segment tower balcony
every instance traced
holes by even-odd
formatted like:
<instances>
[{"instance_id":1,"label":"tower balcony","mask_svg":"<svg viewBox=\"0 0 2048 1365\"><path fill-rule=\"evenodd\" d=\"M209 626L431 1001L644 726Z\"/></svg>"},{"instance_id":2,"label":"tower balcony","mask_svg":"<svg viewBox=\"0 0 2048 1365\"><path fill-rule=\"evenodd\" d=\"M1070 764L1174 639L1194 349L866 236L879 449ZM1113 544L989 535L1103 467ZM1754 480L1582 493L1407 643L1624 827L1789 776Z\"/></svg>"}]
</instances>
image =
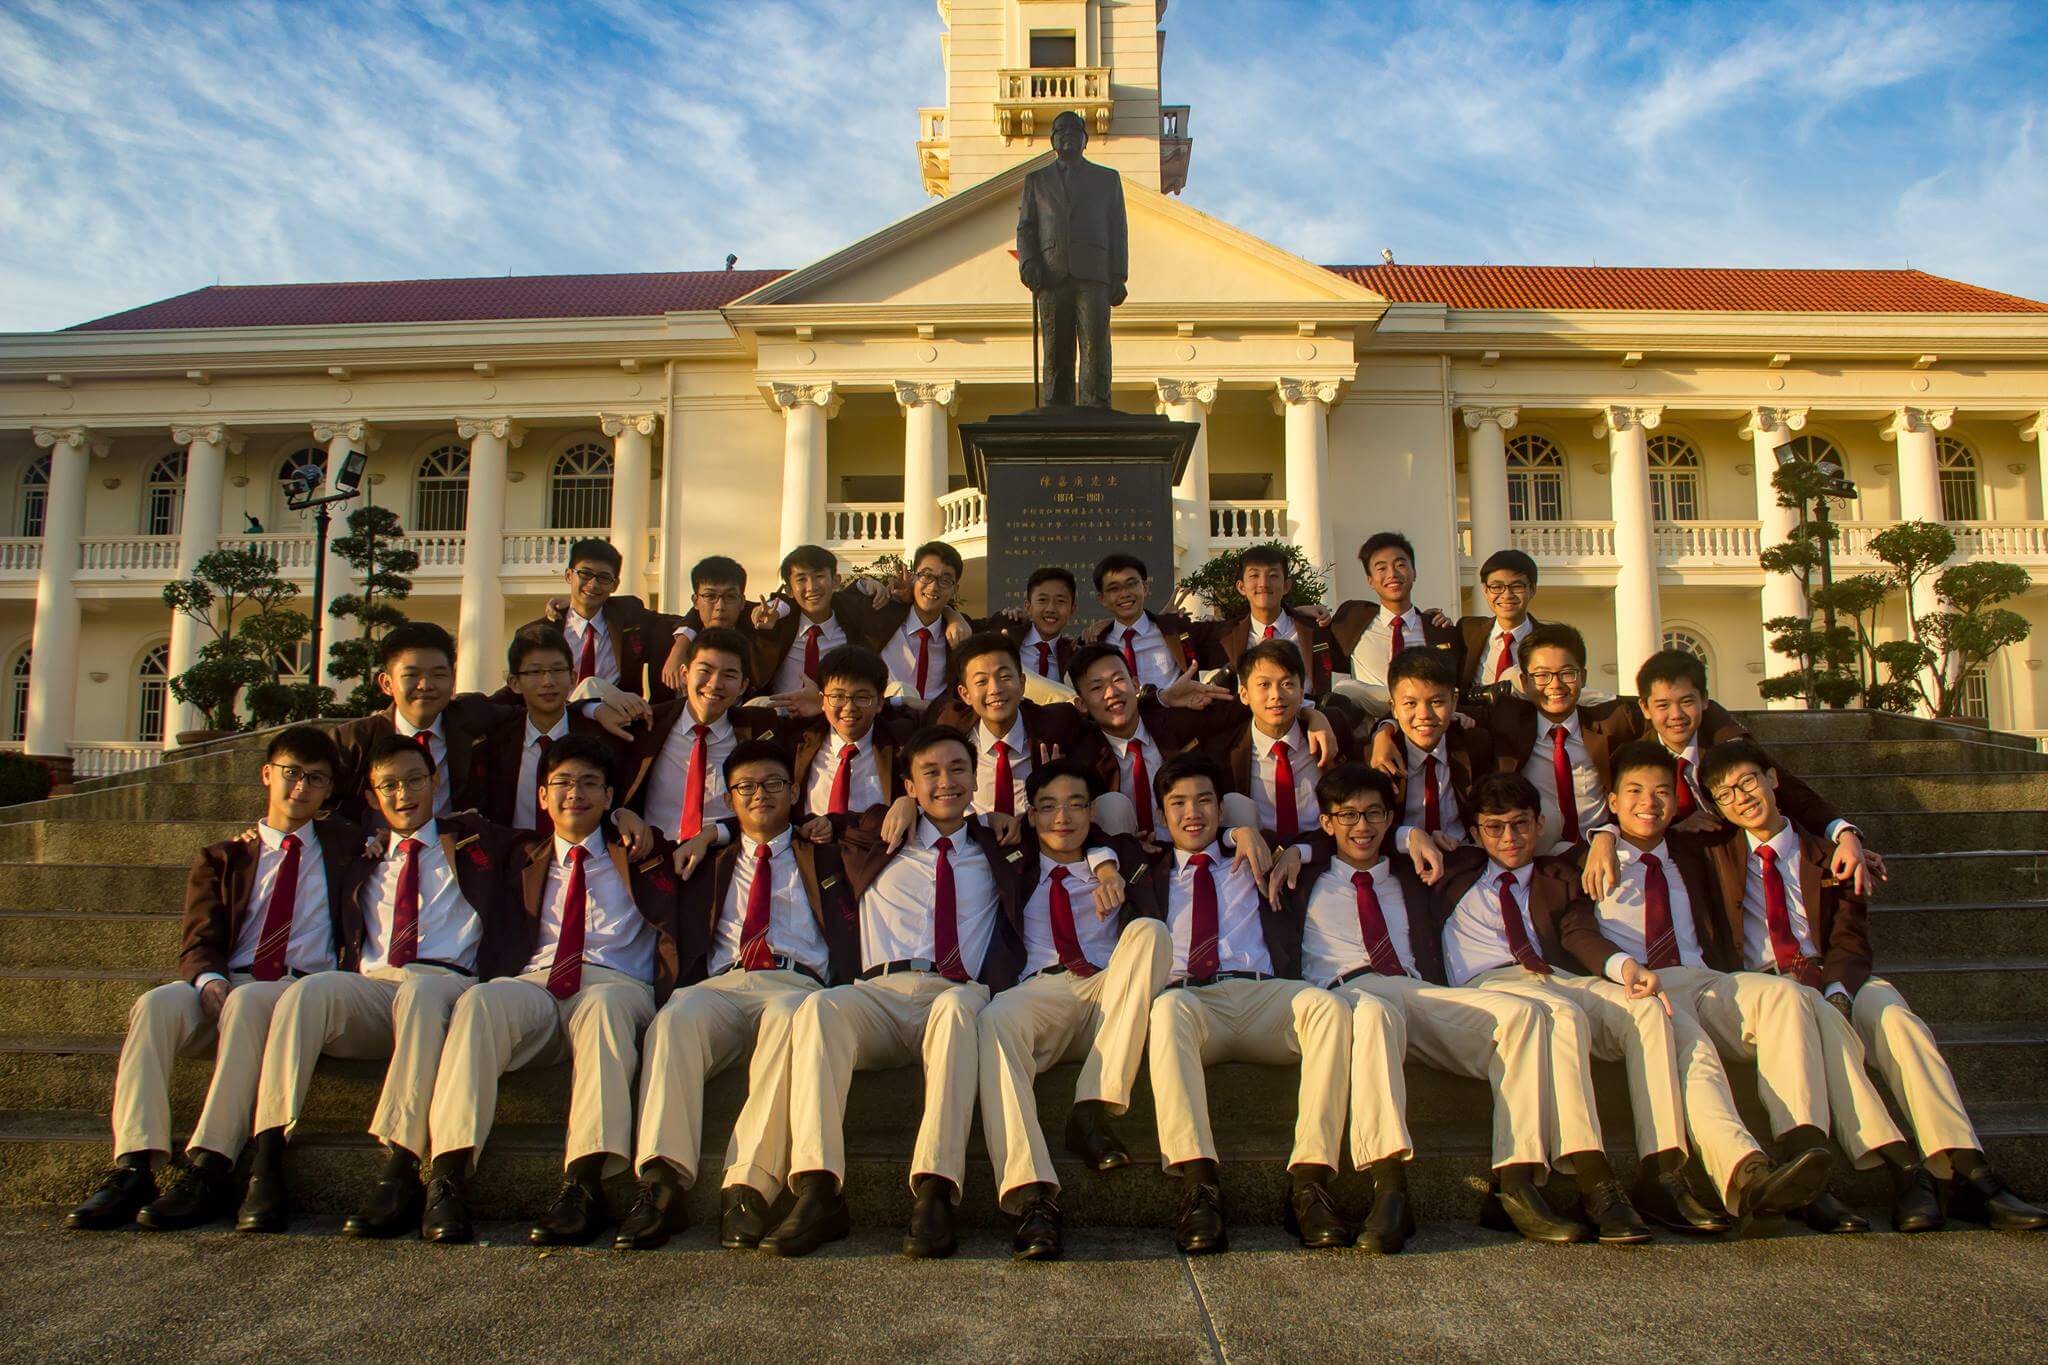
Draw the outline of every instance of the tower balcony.
<instances>
[{"instance_id":1,"label":"tower balcony","mask_svg":"<svg viewBox=\"0 0 2048 1365\"><path fill-rule=\"evenodd\" d=\"M1191 156L1192 139L1189 133L1190 105L1161 105L1161 121L1160 153L1161 163L1161 190L1165 193L1177 194L1185 187Z\"/></svg>"},{"instance_id":2,"label":"tower balcony","mask_svg":"<svg viewBox=\"0 0 2048 1365\"><path fill-rule=\"evenodd\" d=\"M1100 137L1108 134L1113 105L1109 67L1063 67L999 69L995 110L998 131L1005 141L1042 135L1060 112L1073 111L1086 119L1092 137Z\"/></svg>"},{"instance_id":3,"label":"tower balcony","mask_svg":"<svg viewBox=\"0 0 2048 1365\"><path fill-rule=\"evenodd\" d=\"M943 197L950 189L950 144L947 129L948 111L947 107L928 107L918 110L920 129L917 151L924 189L931 197Z\"/></svg>"}]
</instances>

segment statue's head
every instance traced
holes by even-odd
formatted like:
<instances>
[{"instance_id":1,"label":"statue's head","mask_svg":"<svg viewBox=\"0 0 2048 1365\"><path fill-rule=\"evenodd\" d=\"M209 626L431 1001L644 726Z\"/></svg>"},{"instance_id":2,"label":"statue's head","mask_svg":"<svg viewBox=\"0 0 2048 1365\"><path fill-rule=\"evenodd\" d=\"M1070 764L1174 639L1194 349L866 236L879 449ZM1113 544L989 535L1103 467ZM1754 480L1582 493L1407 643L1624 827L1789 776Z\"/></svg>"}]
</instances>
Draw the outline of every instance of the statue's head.
<instances>
[{"instance_id":1,"label":"statue's head","mask_svg":"<svg viewBox=\"0 0 2048 1365\"><path fill-rule=\"evenodd\" d=\"M1086 146L1089 138L1086 120L1076 112L1066 111L1056 116L1051 126L1050 139L1053 149L1062 156L1077 156Z\"/></svg>"}]
</instances>

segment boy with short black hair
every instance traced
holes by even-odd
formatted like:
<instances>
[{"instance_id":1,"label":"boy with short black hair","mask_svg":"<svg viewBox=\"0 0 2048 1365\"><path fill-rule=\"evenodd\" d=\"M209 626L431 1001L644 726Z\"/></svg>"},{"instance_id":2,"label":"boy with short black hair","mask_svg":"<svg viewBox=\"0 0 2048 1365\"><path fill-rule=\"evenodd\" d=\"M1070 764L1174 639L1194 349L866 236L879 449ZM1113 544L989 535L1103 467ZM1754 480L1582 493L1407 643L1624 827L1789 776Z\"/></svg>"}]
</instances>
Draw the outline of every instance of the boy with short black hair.
<instances>
[{"instance_id":1,"label":"boy with short black hair","mask_svg":"<svg viewBox=\"0 0 2048 1365\"><path fill-rule=\"evenodd\" d=\"M1042 566L1034 570L1025 584L1025 599L1021 617L1015 612L998 615L982 628L999 630L1016 640L1026 668L1039 678L1057 682L1065 677L1067 667L1080 643L1068 630L1078 601L1077 582L1072 570L1059 566Z\"/></svg>"},{"instance_id":2,"label":"boy with short black hair","mask_svg":"<svg viewBox=\"0 0 2048 1365\"><path fill-rule=\"evenodd\" d=\"M687 666L687 645L700 631L710 628L734 629L750 636L754 628L746 597L747 572L737 560L719 554L702 557L691 568L691 606L672 631L673 642L662 668L662 681L672 692L680 689Z\"/></svg>"},{"instance_id":3,"label":"boy with short black hair","mask_svg":"<svg viewBox=\"0 0 2048 1365\"><path fill-rule=\"evenodd\" d=\"M525 708L493 701L479 693L454 694L456 644L447 630L432 622L408 621L387 630L378 640L377 686L392 703L386 709L339 725L332 736L341 757L334 794L338 814L370 824L378 817L367 789L367 754L377 741L392 733L424 745L436 768L435 814L480 807L488 800L489 768L481 742L496 724L521 716Z\"/></svg>"},{"instance_id":4,"label":"boy with short black hair","mask_svg":"<svg viewBox=\"0 0 2048 1365\"><path fill-rule=\"evenodd\" d=\"M616 594L623 568L622 552L604 539L587 538L571 544L564 576L567 596L550 600L546 616L527 625L551 624L563 631L571 648L576 684L592 676L652 703L666 701L672 693L660 676L679 618L650 610L639 597Z\"/></svg>"},{"instance_id":5,"label":"boy with short black hair","mask_svg":"<svg viewBox=\"0 0 2048 1365\"><path fill-rule=\"evenodd\" d=\"M1519 679L1518 652L1521 641L1540 623L1531 613L1539 573L1534 559L1519 549L1503 549L1492 552L1480 566L1479 583L1492 614L1462 616L1457 623L1465 660L1472 666L1462 681L1474 691L1498 688L1514 689Z\"/></svg>"},{"instance_id":6,"label":"boy with short black hair","mask_svg":"<svg viewBox=\"0 0 2048 1365\"><path fill-rule=\"evenodd\" d=\"M602 727L568 704L575 673L571 646L560 630L546 624L521 628L508 645L506 683L524 709L497 720L483 740L488 780L482 787L482 811L492 823L520 830L541 829L546 810L538 797L539 762L549 746L571 734L587 734L609 743Z\"/></svg>"},{"instance_id":7,"label":"boy with short black hair","mask_svg":"<svg viewBox=\"0 0 2048 1365\"><path fill-rule=\"evenodd\" d=\"M1587 680L1587 649L1582 635L1572 626L1552 623L1535 627L1520 643L1518 658L1524 695L1501 698L1487 709L1484 721L1494 751L1496 771L1524 776L1541 797L1542 854L1562 851L1612 820L1606 806L1606 774L1612 750L1636 736L1635 707L1619 698L1584 706L1579 701Z\"/></svg>"},{"instance_id":8,"label":"boy with short black hair","mask_svg":"<svg viewBox=\"0 0 2048 1365\"><path fill-rule=\"evenodd\" d=\"M1092 766L1101 778L1105 795L1098 801L1097 820L1107 822L1106 804L1111 796L1118 796L1131 807L1129 822L1113 821L1121 831L1152 835L1156 814L1151 782L1169 757L1193 745L1244 724L1244 707L1223 699L1228 693L1185 676L1163 692L1138 685L1122 653L1109 644L1084 645L1071 659L1067 675L1076 693L1076 700L1090 724L1068 756Z\"/></svg>"},{"instance_id":9,"label":"boy with short black hair","mask_svg":"<svg viewBox=\"0 0 2048 1365\"><path fill-rule=\"evenodd\" d=\"M1201 750L1224 765L1230 791L1251 797L1260 829L1275 831L1283 841L1315 826L1318 816L1314 791L1319 767L1350 755L1353 746L1349 728L1341 719L1304 707L1304 667L1301 652L1290 642L1275 639L1252 646L1238 659L1238 698L1243 719L1205 740Z\"/></svg>"},{"instance_id":10,"label":"boy with short black hair","mask_svg":"<svg viewBox=\"0 0 2048 1365\"><path fill-rule=\"evenodd\" d=\"M757 654L746 637L729 629L706 629L689 646L689 664L681 694L651 711L646 730L623 757L626 785L621 803L675 842L684 844L731 815L722 775L724 762L741 738L776 738L779 718L769 707L739 705L749 688L748 660Z\"/></svg>"},{"instance_id":11,"label":"boy with short black hair","mask_svg":"<svg viewBox=\"0 0 2048 1365\"><path fill-rule=\"evenodd\" d=\"M1406 650L1390 663L1386 677L1394 726L1382 726L1374 736L1375 761L1384 774L1389 767L1396 794L1397 831L1392 847L1405 848L1409 832L1419 832L1447 850L1469 840L1469 793L1473 782L1494 768L1491 743L1487 731L1463 724L1457 713L1458 679L1451 661L1440 651L1419 647Z\"/></svg>"},{"instance_id":12,"label":"boy with short black hair","mask_svg":"<svg viewBox=\"0 0 2048 1365\"><path fill-rule=\"evenodd\" d=\"M1422 646L1447 652L1457 675L1464 676L1464 645L1457 627L1439 611L1420 612L1411 599L1416 578L1414 548L1405 535L1385 530L1369 537L1359 549L1359 558L1375 596L1374 601L1352 600L1339 605L1329 624L1335 657L1344 660L1353 681L1337 685L1337 692L1374 714L1386 713L1386 671L1393 658L1408 648Z\"/></svg>"},{"instance_id":13,"label":"boy with short black hair","mask_svg":"<svg viewBox=\"0 0 2048 1365\"><path fill-rule=\"evenodd\" d=\"M1312 611L1289 607L1286 600L1292 588L1289 573L1290 559L1284 544L1251 545L1239 554L1235 587L1246 603L1244 613L1218 621L1197 623L1194 630L1200 642L1203 666L1235 669L1244 653L1254 645L1275 639L1294 643L1304 660L1306 694L1319 698L1329 693L1334 669L1349 666L1340 656L1328 625L1329 613L1321 608Z\"/></svg>"},{"instance_id":14,"label":"boy with short black hair","mask_svg":"<svg viewBox=\"0 0 2048 1365\"><path fill-rule=\"evenodd\" d=\"M856 815L875 806L886 806L900 789L900 745L915 725L906 712L886 705L887 668L870 649L845 645L824 655L819 667L820 715L796 720L783 728L795 737L794 770L798 791L797 811L807 815Z\"/></svg>"},{"instance_id":15,"label":"boy with short black hair","mask_svg":"<svg viewBox=\"0 0 2048 1365\"><path fill-rule=\"evenodd\" d=\"M825 654L846 644L870 644L869 603L864 595L842 584L836 555L822 547L806 543L785 554L779 569L783 597L794 610L777 610L782 604L769 600L754 609L749 675L763 680L759 685L772 694L796 692L817 681L818 666Z\"/></svg>"},{"instance_id":16,"label":"boy with short black hair","mask_svg":"<svg viewBox=\"0 0 2048 1365\"><path fill-rule=\"evenodd\" d=\"M1024 666L1017 644L1005 634L986 632L969 637L954 653L955 696L933 710L932 723L948 725L967 734L977 750L975 810L981 813L1020 818L1026 806L1025 785L1037 764L1074 748L1087 724L1081 710L1068 703L1041 704L1025 698Z\"/></svg>"},{"instance_id":17,"label":"boy with short black hair","mask_svg":"<svg viewBox=\"0 0 2048 1365\"><path fill-rule=\"evenodd\" d=\"M1128 671L1139 684L1164 688L1174 683L1199 657L1200 649L1190 620L1177 612L1153 612L1145 606L1151 588L1149 571L1143 559L1120 551L1103 557L1094 568L1093 581L1099 602L1109 613L1108 619L1096 623L1082 633L1083 644L1106 643L1122 651Z\"/></svg>"},{"instance_id":18,"label":"boy with short black hair","mask_svg":"<svg viewBox=\"0 0 2048 1365\"><path fill-rule=\"evenodd\" d=\"M957 548L941 540L918 546L911 556L908 600L883 602L873 608L868 638L889 669L891 680L903 689L913 709L920 710L947 695L949 672L949 623L963 620L952 606L965 566Z\"/></svg>"}]
</instances>

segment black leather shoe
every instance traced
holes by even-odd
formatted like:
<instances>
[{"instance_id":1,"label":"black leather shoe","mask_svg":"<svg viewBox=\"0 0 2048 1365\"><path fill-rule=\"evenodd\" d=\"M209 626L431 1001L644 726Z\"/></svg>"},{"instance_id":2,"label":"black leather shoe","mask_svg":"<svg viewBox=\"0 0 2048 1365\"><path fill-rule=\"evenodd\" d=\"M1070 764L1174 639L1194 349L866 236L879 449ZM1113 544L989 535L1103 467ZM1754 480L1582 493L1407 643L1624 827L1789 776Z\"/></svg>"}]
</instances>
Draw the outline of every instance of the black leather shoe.
<instances>
[{"instance_id":1,"label":"black leather shoe","mask_svg":"<svg viewBox=\"0 0 2048 1365\"><path fill-rule=\"evenodd\" d=\"M1223 1197L1220 1185L1204 1181L1187 1185L1176 1227L1176 1240L1181 1252L1190 1255L1218 1253L1229 1249Z\"/></svg>"},{"instance_id":2,"label":"black leather shoe","mask_svg":"<svg viewBox=\"0 0 2048 1365\"><path fill-rule=\"evenodd\" d=\"M725 1187L721 1195L720 1243L727 1249L756 1249L773 1226L771 1204L761 1193L745 1184Z\"/></svg>"},{"instance_id":3,"label":"black leather shoe","mask_svg":"<svg viewBox=\"0 0 2048 1365\"><path fill-rule=\"evenodd\" d=\"M108 1230L133 1224L139 1211L156 1199L158 1192L153 1173L146 1162L138 1166L118 1165L108 1170L90 1196L66 1216L65 1227L75 1230Z\"/></svg>"},{"instance_id":4,"label":"black leather shoe","mask_svg":"<svg viewBox=\"0 0 2048 1365\"><path fill-rule=\"evenodd\" d=\"M227 1217L236 1206L232 1164L218 1154L202 1152L190 1155L166 1192L138 1212L136 1220L141 1226L160 1231L185 1230Z\"/></svg>"},{"instance_id":5,"label":"black leather shoe","mask_svg":"<svg viewBox=\"0 0 2048 1365\"><path fill-rule=\"evenodd\" d=\"M1903 1234L1913 1234L1943 1229L1946 1224L1935 1179L1924 1165L1914 1165L1907 1173L1903 1187L1896 1196L1892 1211L1892 1220L1895 1230Z\"/></svg>"},{"instance_id":6,"label":"black leather shoe","mask_svg":"<svg viewBox=\"0 0 2048 1365\"><path fill-rule=\"evenodd\" d=\"M606 1226L608 1215L602 1190L572 1179L565 1181L550 1207L530 1229L529 1240L535 1246L584 1246L594 1241Z\"/></svg>"},{"instance_id":7,"label":"black leather shoe","mask_svg":"<svg viewBox=\"0 0 2048 1365\"><path fill-rule=\"evenodd\" d=\"M1586 1241L1592 1232L1585 1224L1575 1219L1561 1216L1555 1212L1534 1184L1507 1186L1491 1191L1481 1213L1481 1226L1501 1231L1514 1231L1526 1239L1548 1244L1568 1244Z\"/></svg>"},{"instance_id":8,"label":"black leather shoe","mask_svg":"<svg viewBox=\"0 0 2048 1365\"><path fill-rule=\"evenodd\" d=\"M1099 1102L1077 1102L1070 1112L1064 1139L1067 1150L1097 1172L1105 1172L1129 1165L1132 1161L1128 1151L1106 1121L1106 1105Z\"/></svg>"},{"instance_id":9,"label":"black leather shoe","mask_svg":"<svg viewBox=\"0 0 2048 1365\"><path fill-rule=\"evenodd\" d=\"M420 1227L422 1241L449 1245L470 1243L474 1237L467 1201L466 1186L461 1180L444 1175L436 1175L428 1183L425 1193L425 1209Z\"/></svg>"},{"instance_id":10,"label":"black leather shoe","mask_svg":"<svg viewBox=\"0 0 2048 1365\"><path fill-rule=\"evenodd\" d=\"M1283 1214L1283 1225L1287 1231L1296 1236L1305 1249L1322 1249L1350 1247L1356 1239L1356 1231L1340 1214L1325 1184L1318 1181L1291 1189Z\"/></svg>"},{"instance_id":11,"label":"black leather shoe","mask_svg":"<svg viewBox=\"0 0 2048 1365\"><path fill-rule=\"evenodd\" d=\"M1050 1186L1046 1185L1030 1199L1021 1213L1013 1239L1013 1259L1024 1261L1047 1261L1059 1259L1063 1251L1063 1215Z\"/></svg>"},{"instance_id":12,"label":"black leather shoe","mask_svg":"<svg viewBox=\"0 0 2048 1365\"><path fill-rule=\"evenodd\" d=\"M366 1239L386 1239L420 1232L427 1197L415 1167L408 1170L391 1170L380 1178L366 1207L348 1217L343 1226L343 1235Z\"/></svg>"},{"instance_id":13,"label":"black leather shoe","mask_svg":"<svg viewBox=\"0 0 2048 1365\"><path fill-rule=\"evenodd\" d=\"M1833 1195L1824 1191L1811 1200L1801 1212L1801 1216L1811 1229L1822 1234L1851 1234L1871 1231L1871 1223Z\"/></svg>"},{"instance_id":14,"label":"black leather shoe","mask_svg":"<svg viewBox=\"0 0 2048 1365\"><path fill-rule=\"evenodd\" d=\"M1745 1213L1781 1215L1810 1206L1813 1201L1825 1193L1832 1163L1831 1155L1823 1148L1811 1148L1790 1156L1775 1167L1762 1158L1747 1164L1737 1176L1739 1203Z\"/></svg>"},{"instance_id":15,"label":"black leather shoe","mask_svg":"<svg viewBox=\"0 0 2048 1365\"><path fill-rule=\"evenodd\" d=\"M1406 1189L1390 1189L1378 1193L1356 1240L1357 1246L1382 1254L1399 1254L1416 1231L1416 1223Z\"/></svg>"},{"instance_id":16,"label":"black leather shoe","mask_svg":"<svg viewBox=\"0 0 2048 1365\"><path fill-rule=\"evenodd\" d=\"M828 1173L807 1173L797 1179L798 1197L788 1216L758 1243L761 1250L784 1256L809 1255L825 1243L845 1239L850 1232L850 1217L844 1198Z\"/></svg>"},{"instance_id":17,"label":"black leather shoe","mask_svg":"<svg viewBox=\"0 0 2048 1365\"><path fill-rule=\"evenodd\" d=\"M639 1183L633 1205L621 1223L614 1238L614 1248L622 1250L651 1250L666 1244L674 1233L686 1226L683 1190L678 1182L671 1180L652 1180Z\"/></svg>"},{"instance_id":18,"label":"black leather shoe","mask_svg":"<svg viewBox=\"0 0 2048 1365\"><path fill-rule=\"evenodd\" d=\"M912 1259L940 1259L952 1256L957 1249L956 1214L950 1197L953 1191L951 1181L927 1176L922 1181L913 1206L903 1246L903 1255Z\"/></svg>"},{"instance_id":19,"label":"black leather shoe","mask_svg":"<svg viewBox=\"0 0 2048 1365\"><path fill-rule=\"evenodd\" d=\"M1610 1180L1601 1182L1586 1198L1585 1207L1599 1243L1612 1245L1640 1244L1652 1240L1652 1231L1638 1216L1620 1182Z\"/></svg>"},{"instance_id":20,"label":"black leather shoe","mask_svg":"<svg viewBox=\"0 0 2048 1365\"><path fill-rule=\"evenodd\" d=\"M1644 1162L1629 1193L1630 1202L1641 1216L1664 1227L1690 1235L1718 1235L1729 1230L1734 1221L1706 1205L1693 1190L1682 1167L1659 1170Z\"/></svg>"},{"instance_id":21,"label":"black leather shoe","mask_svg":"<svg viewBox=\"0 0 2048 1365\"><path fill-rule=\"evenodd\" d=\"M288 1229L290 1222L289 1195L282 1164L275 1162L258 1166L251 1174L244 1198L237 1214L235 1226L237 1232L254 1233L282 1233Z\"/></svg>"},{"instance_id":22,"label":"black leather shoe","mask_svg":"<svg viewBox=\"0 0 2048 1365\"><path fill-rule=\"evenodd\" d=\"M1958 1177L1951 1182L1949 1212L1952 1216L1972 1222L1982 1223L1997 1231L2036 1231L2048 1226L2048 1211L2023 1201L2011 1191L1997 1174L1986 1167L1967 1179Z\"/></svg>"}]
</instances>

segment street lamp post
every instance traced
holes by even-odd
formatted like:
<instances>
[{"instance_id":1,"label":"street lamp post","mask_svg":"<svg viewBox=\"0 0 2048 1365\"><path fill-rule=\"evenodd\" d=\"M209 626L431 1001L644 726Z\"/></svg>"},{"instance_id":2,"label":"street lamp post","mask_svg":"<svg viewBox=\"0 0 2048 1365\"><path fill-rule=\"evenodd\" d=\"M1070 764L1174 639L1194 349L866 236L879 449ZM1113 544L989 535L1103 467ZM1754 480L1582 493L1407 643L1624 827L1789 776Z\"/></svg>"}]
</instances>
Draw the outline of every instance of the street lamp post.
<instances>
[{"instance_id":1,"label":"street lamp post","mask_svg":"<svg viewBox=\"0 0 2048 1365\"><path fill-rule=\"evenodd\" d=\"M1832 498L1854 499L1859 494L1856 485L1848 479L1842 466L1830 457L1813 461L1792 449L1792 442L1777 447L1776 457L1782 469L1809 463L1823 481L1811 499L1813 506L1812 522L1818 526L1823 600L1823 659L1832 648L1837 623L1832 593L1832 536L1829 505ZM1807 673L1808 709L1818 709L1817 669L1809 658ZM1808 524L1808 499L1803 490L1798 501L1802 532ZM1839 709L1840 702L1830 702L1830 709Z\"/></svg>"},{"instance_id":2,"label":"street lamp post","mask_svg":"<svg viewBox=\"0 0 2048 1365\"><path fill-rule=\"evenodd\" d=\"M316 531L311 638L311 677L317 682L323 637L323 612L325 585L325 558L331 527L331 505L353 499L359 491L367 463L367 456L359 450L349 450L335 475L331 492L320 494L318 490L326 479L324 468L310 462L294 469L287 483L287 508L297 511L314 510Z\"/></svg>"}]
</instances>

